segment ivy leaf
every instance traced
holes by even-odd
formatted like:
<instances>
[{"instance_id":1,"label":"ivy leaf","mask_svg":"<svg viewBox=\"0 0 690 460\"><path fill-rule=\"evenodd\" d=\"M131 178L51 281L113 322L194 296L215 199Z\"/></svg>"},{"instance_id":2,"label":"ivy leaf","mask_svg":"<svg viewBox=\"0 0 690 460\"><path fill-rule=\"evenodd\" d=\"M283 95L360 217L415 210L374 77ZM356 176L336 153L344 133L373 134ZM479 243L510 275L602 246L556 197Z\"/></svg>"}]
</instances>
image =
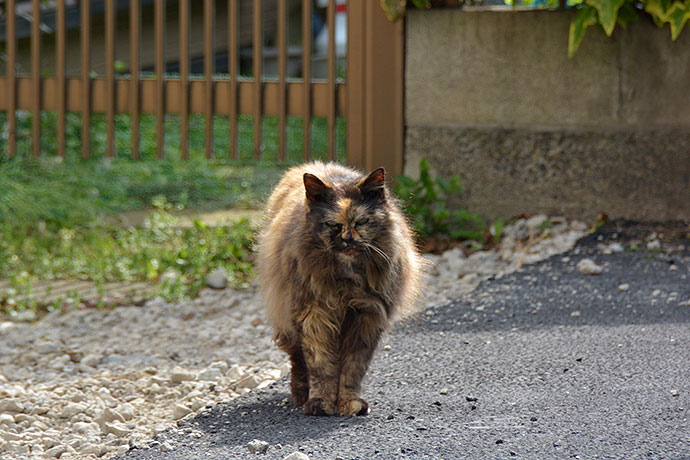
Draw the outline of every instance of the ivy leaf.
<instances>
[{"instance_id":1,"label":"ivy leaf","mask_svg":"<svg viewBox=\"0 0 690 460\"><path fill-rule=\"evenodd\" d=\"M685 24L690 18L690 12L688 7L689 6L676 0L666 14L665 21L669 23L671 31L672 40L675 41L682 30Z\"/></svg>"},{"instance_id":2,"label":"ivy leaf","mask_svg":"<svg viewBox=\"0 0 690 460\"><path fill-rule=\"evenodd\" d=\"M395 21L404 17L406 10L406 0L380 0L381 7L389 21Z\"/></svg>"},{"instance_id":3,"label":"ivy leaf","mask_svg":"<svg viewBox=\"0 0 690 460\"><path fill-rule=\"evenodd\" d=\"M621 7L618 13L617 22L620 25L625 29L629 23L638 20L637 10L633 7L631 3L627 2Z\"/></svg>"},{"instance_id":4,"label":"ivy leaf","mask_svg":"<svg viewBox=\"0 0 690 460\"><path fill-rule=\"evenodd\" d=\"M595 9L588 5L586 5L578 9L577 13L571 22L569 32L568 57L571 58L579 46L583 38L586 28L597 23L597 13Z\"/></svg>"},{"instance_id":5,"label":"ivy leaf","mask_svg":"<svg viewBox=\"0 0 690 460\"><path fill-rule=\"evenodd\" d=\"M644 10L651 15L654 19L658 26L662 25L666 16L667 11L671 5L669 0L647 0L644 4Z\"/></svg>"},{"instance_id":6,"label":"ivy leaf","mask_svg":"<svg viewBox=\"0 0 690 460\"><path fill-rule=\"evenodd\" d=\"M419 9L431 8L430 0L411 0L415 7Z\"/></svg>"},{"instance_id":7,"label":"ivy leaf","mask_svg":"<svg viewBox=\"0 0 690 460\"><path fill-rule=\"evenodd\" d=\"M618 11L626 1L624 0L586 0L586 4L593 7L597 10L599 18L599 22L602 26L607 36L611 36L615 27Z\"/></svg>"}]
</instances>

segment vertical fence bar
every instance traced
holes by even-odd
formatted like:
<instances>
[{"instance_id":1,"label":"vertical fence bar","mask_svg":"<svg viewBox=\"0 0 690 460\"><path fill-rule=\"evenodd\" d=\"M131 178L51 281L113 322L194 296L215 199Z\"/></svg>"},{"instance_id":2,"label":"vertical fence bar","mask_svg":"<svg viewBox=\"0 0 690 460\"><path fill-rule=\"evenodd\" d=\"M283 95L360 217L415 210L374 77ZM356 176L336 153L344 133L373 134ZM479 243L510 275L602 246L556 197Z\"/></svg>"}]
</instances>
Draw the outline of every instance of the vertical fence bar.
<instances>
[{"instance_id":1,"label":"vertical fence bar","mask_svg":"<svg viewBox=\"0 0 690 460\"><path fill-rule=\"evenodd\" d=\"M57 108L57 154L64 159L65 153L66 115L66 83L65 76L66 68L65 64L66 52L65 2L65 0L57 0L57 6L56 49L56 72L58 88L56 96Z\"/></svg>"},{"instance_id":2,"label":"vertical fence bar","mask_svg":"<svg viewBox=\"0 0 690 460\"><path fill-rule=\"evenodd\" d=\"M404 81L404 21L388 21L379 3L367 0L349 0L347 6L347 101L346 106L347 126L346 147L348 164L368 170L381 166L385 167L390 177L394 177L403 171L404 127L403 109Z\"/></svg>"},{"instance_id":3,"label":"vertical fence bar","mask_svg":"<svg viewBox=\"0 0 690 460\"><path fill-rule=\"evenodd\" d=\"M328 152L330 160L335 160L335 98L336 94L335 67L336 58L335 53L335 15L336 11L335 0L329 0L327 12L328 36L328 116L327 120L328 132Z\"/></svg>"},{"instance_id":4,"label":"vertical fence bar","mask_svg":"<svg viewBox=\"0 0 690 460\"><path fill-rule=\"evenodd\" d=\"M237 0L228 0L228 63L231 86L230 87L230 97L229 132L229 137L230 141L229 150L229 155L232 160L238 160L238 86L237 82L238 66L238 47L237 43L238 31L238 7Z\"/></svg>"},{"instance_id":5,"label":"vertical fence bar","mask_svg":"<svg viewBox=\"0 0 690 460\"><path fill-rule=\"evenodd\" d=\"M140 83L139 79L140 55L140 5L139 0L130 0L130 83L130 101L131 145L131 155L133 159L139 159L140 155Z\"/></svg>"},{"instance_id":6,"label":"vertical fence bar","mask_svg":"<svg viewBox=\"0 0 690 460\"><path fill-rule=\"evenodd\" d=\"M115 153L115 147L114 143L115 133L115 80L114 76L115 68L115 4L116 0L105 0L105 43L106 87L106 131L107 135L106 154L109 157L114 157Z\"/></svg>"},{"instance_id":7,"label":"vertical fence bar","mask_svg":"<svg viewBox=\"0 0 690 460\"><path fill-rule=\"evenodd\" d=\"M214 9L212 0L204 0L204 65L205 87L205 154L207 159L212 158L213 148L213 74L214 68L213 57L213 28L214 24L213 17Z\"/></svg>"},{"instance_id":8,"label":"vertical fence bar","mask_svg":"<svg viewBox=\"0 0 690 460\"><path fill-rule=\"evenodd\" d=\"M180 68L180 72L179 85L181 102L180 129L180 154L182 159L188 159L189 142L188 138L189 122L189 86L188 82L189 76L189 0L179 0L179 14Z\"/></svg>"},{"instance_id":9,"label":"vertical fence bar","mask_svg":"<svg viewBox=\"0 0 690 460\"><path fill-rule=\"evenodd\" d=\"M254 82L254 160L261 160L262 128L262 53L263 49L262 36L262 0L254 0L253 7L253 58Z\"/></svg>"},{"instance_id":10,"label":"vertical fence bar","mask_svg":"<svg viewBox=\"0 0 690 460\"><path fill-rule=\"evenodd\" d=\"M165 0L155 0L154 9L155 58L155 63L154 67L156 84L155 88L156 100L156 153L158 158L162 159L164 155L164 128L165 106L164 77L165 68L164 65L164 25Z\"/></svg>"},{"instance_id":11,"label":"vertical fence bar","mask_svg":"<svg viewBox=\"0 0 690 460\"><path fill-rule=\"evenodd\" d=\"M31 48L32 87L33 103L32 130L32 155L36 157L40 156L41 145L40 144L41 122L41 92L40 45L41 36L40 35L40 0L32 0Z\"/></svg>"},{"instance_id":12,"label":"vertical fence bar","mask_svg":"<svg viewBox=\"0 0 690 460\"><path fill-rule=\"evenodd\" d=\"M286 0L278 0L278 25L277 29L279 54L278 58L279 98L278 105L279 109L278 136L279 143L278 154L279 161L285 161L286 157L286 131L287 91L286 62L287 58L286 29L287 21Z\"/></svg>"},{"instance_id":13,"label":"vertical fence bar","mask_svg":"<svg viewBox=\"0 0 690 460\"><path fill-rule=\"evenodd\" d=\"M81 69L82 91L81 99L82 101L82 122L81 127L82 149L82 157L87 159L90 155L90 135L91 101L90 57L90 39L91 17L90 1L80 1L81 11Z\"/></svg>"},{"instance_id":14,"label":"vertical fence bar","mask_svg":"<svg viewBox=\"0 0 690 460\"><path fill-rule=\"evenodd\" d=\"M8 145L7 155L11 158L16 155L16 72L15 68L16 64L16 27L15 0L7 0L6 5L7 12L6 19L6 44L7 54L6 71L8 82Z\"/></svg>"},{"instance_id":15,"label":"vertical fence bar","mask_svg":"<svg viewBox=\"0 0 690 460\"><path fill-rule=\"evenodd\" d=\"M303 119L303 160L308 161L311 156L311 53L312 29L311 25L312 5L312 0L302 0L302 63L303 85L303 108L304 112Z\"/></svg>"}]
</instances>

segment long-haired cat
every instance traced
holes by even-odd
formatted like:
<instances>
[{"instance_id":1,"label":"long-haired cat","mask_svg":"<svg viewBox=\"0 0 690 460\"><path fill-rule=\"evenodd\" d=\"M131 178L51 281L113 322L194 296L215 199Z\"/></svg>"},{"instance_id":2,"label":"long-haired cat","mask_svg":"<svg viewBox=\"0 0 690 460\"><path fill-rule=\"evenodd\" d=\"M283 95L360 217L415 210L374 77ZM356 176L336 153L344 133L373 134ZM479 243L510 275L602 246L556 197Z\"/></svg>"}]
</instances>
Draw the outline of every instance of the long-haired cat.
<instances>
[{"instance_id":1,"label":"long-haired cat","mask_svg":"<svg viewBox=\"0 0 690 460\"><path fill-rule=\"evenodd\" d=\"M422 260L414 244L412 235L400 210L385 185L385 172L381 167L367 176L339 164L314 162L287 171L269 198L265 227L259 239L258 269L269 318L274 329L276 344L289 355L291 362L291 391L294 403L303 407L304 413L311 415L363 415L369 412L368 404L361 396L361 383L382 333L389 327L393 320L412 310L418 297Z\"/></svg>"}]
</instances>

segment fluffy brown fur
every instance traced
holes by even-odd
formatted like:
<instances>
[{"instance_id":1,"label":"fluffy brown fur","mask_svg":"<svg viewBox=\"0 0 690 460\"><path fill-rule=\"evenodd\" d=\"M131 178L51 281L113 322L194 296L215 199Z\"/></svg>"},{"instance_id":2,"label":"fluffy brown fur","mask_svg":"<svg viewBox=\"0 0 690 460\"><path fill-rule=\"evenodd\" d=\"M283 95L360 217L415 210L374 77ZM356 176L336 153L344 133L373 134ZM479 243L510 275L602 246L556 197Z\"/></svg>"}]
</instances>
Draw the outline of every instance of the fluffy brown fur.
<instances>
[{"instance_id":1,"label":"fluffy brown fur","mask_svg":"<svg viewBox=\"0 0 690 460\"><path fill-rule=\"evenodd\" d=\"M291 391L295 404L303 406L304 413L314 415L362 415L368 413L368 404L361 396L361 383L382 334L393 321L411 310L417 301L422 263L406 221L385 185L385 173L381 167L367 176L341 165L316 162L290 169L284 176L269 198L265 227L259 239L258 270L270 322L274 328L276 344L291 357Z\"/></svg>"}]
</instances>

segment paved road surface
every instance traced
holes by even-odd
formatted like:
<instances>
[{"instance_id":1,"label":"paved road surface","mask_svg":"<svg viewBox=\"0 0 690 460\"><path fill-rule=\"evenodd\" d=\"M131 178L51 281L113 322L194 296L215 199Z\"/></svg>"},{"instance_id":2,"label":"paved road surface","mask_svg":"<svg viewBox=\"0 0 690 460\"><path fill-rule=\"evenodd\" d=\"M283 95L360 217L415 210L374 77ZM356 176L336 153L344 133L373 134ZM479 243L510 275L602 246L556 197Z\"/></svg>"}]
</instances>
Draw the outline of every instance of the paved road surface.
<instances>
[{"instance_id":1,"label":"paved road surface","mask_svg":"<svg viewBox=\"0 0 690 460\"><path fill-rule=\"evenodd\" d=\"M181 427L198 431L196 435L183 432L162 434L160 446L145 450L131 450L120 459L280 459L298 450L315 459L674 459L690 459L690 240L685 239L686 250L669 255L644 251L603 254L596 248L596 236L591 236L569 253L523 269L509 277L483 283L469 298L433 311L395 330L375 359L365 389L373 408L370 416L351 418L316 418L303 416L300 410L282 401L289 395L285 380L264 391L212 409ZM587 255L607 268L600 276L583 276L574 265ZM255 437L271 444L265 454L251 454L245 445ZM629 290L618 288L627 282Z\"/></svg>"}]
</instances>

